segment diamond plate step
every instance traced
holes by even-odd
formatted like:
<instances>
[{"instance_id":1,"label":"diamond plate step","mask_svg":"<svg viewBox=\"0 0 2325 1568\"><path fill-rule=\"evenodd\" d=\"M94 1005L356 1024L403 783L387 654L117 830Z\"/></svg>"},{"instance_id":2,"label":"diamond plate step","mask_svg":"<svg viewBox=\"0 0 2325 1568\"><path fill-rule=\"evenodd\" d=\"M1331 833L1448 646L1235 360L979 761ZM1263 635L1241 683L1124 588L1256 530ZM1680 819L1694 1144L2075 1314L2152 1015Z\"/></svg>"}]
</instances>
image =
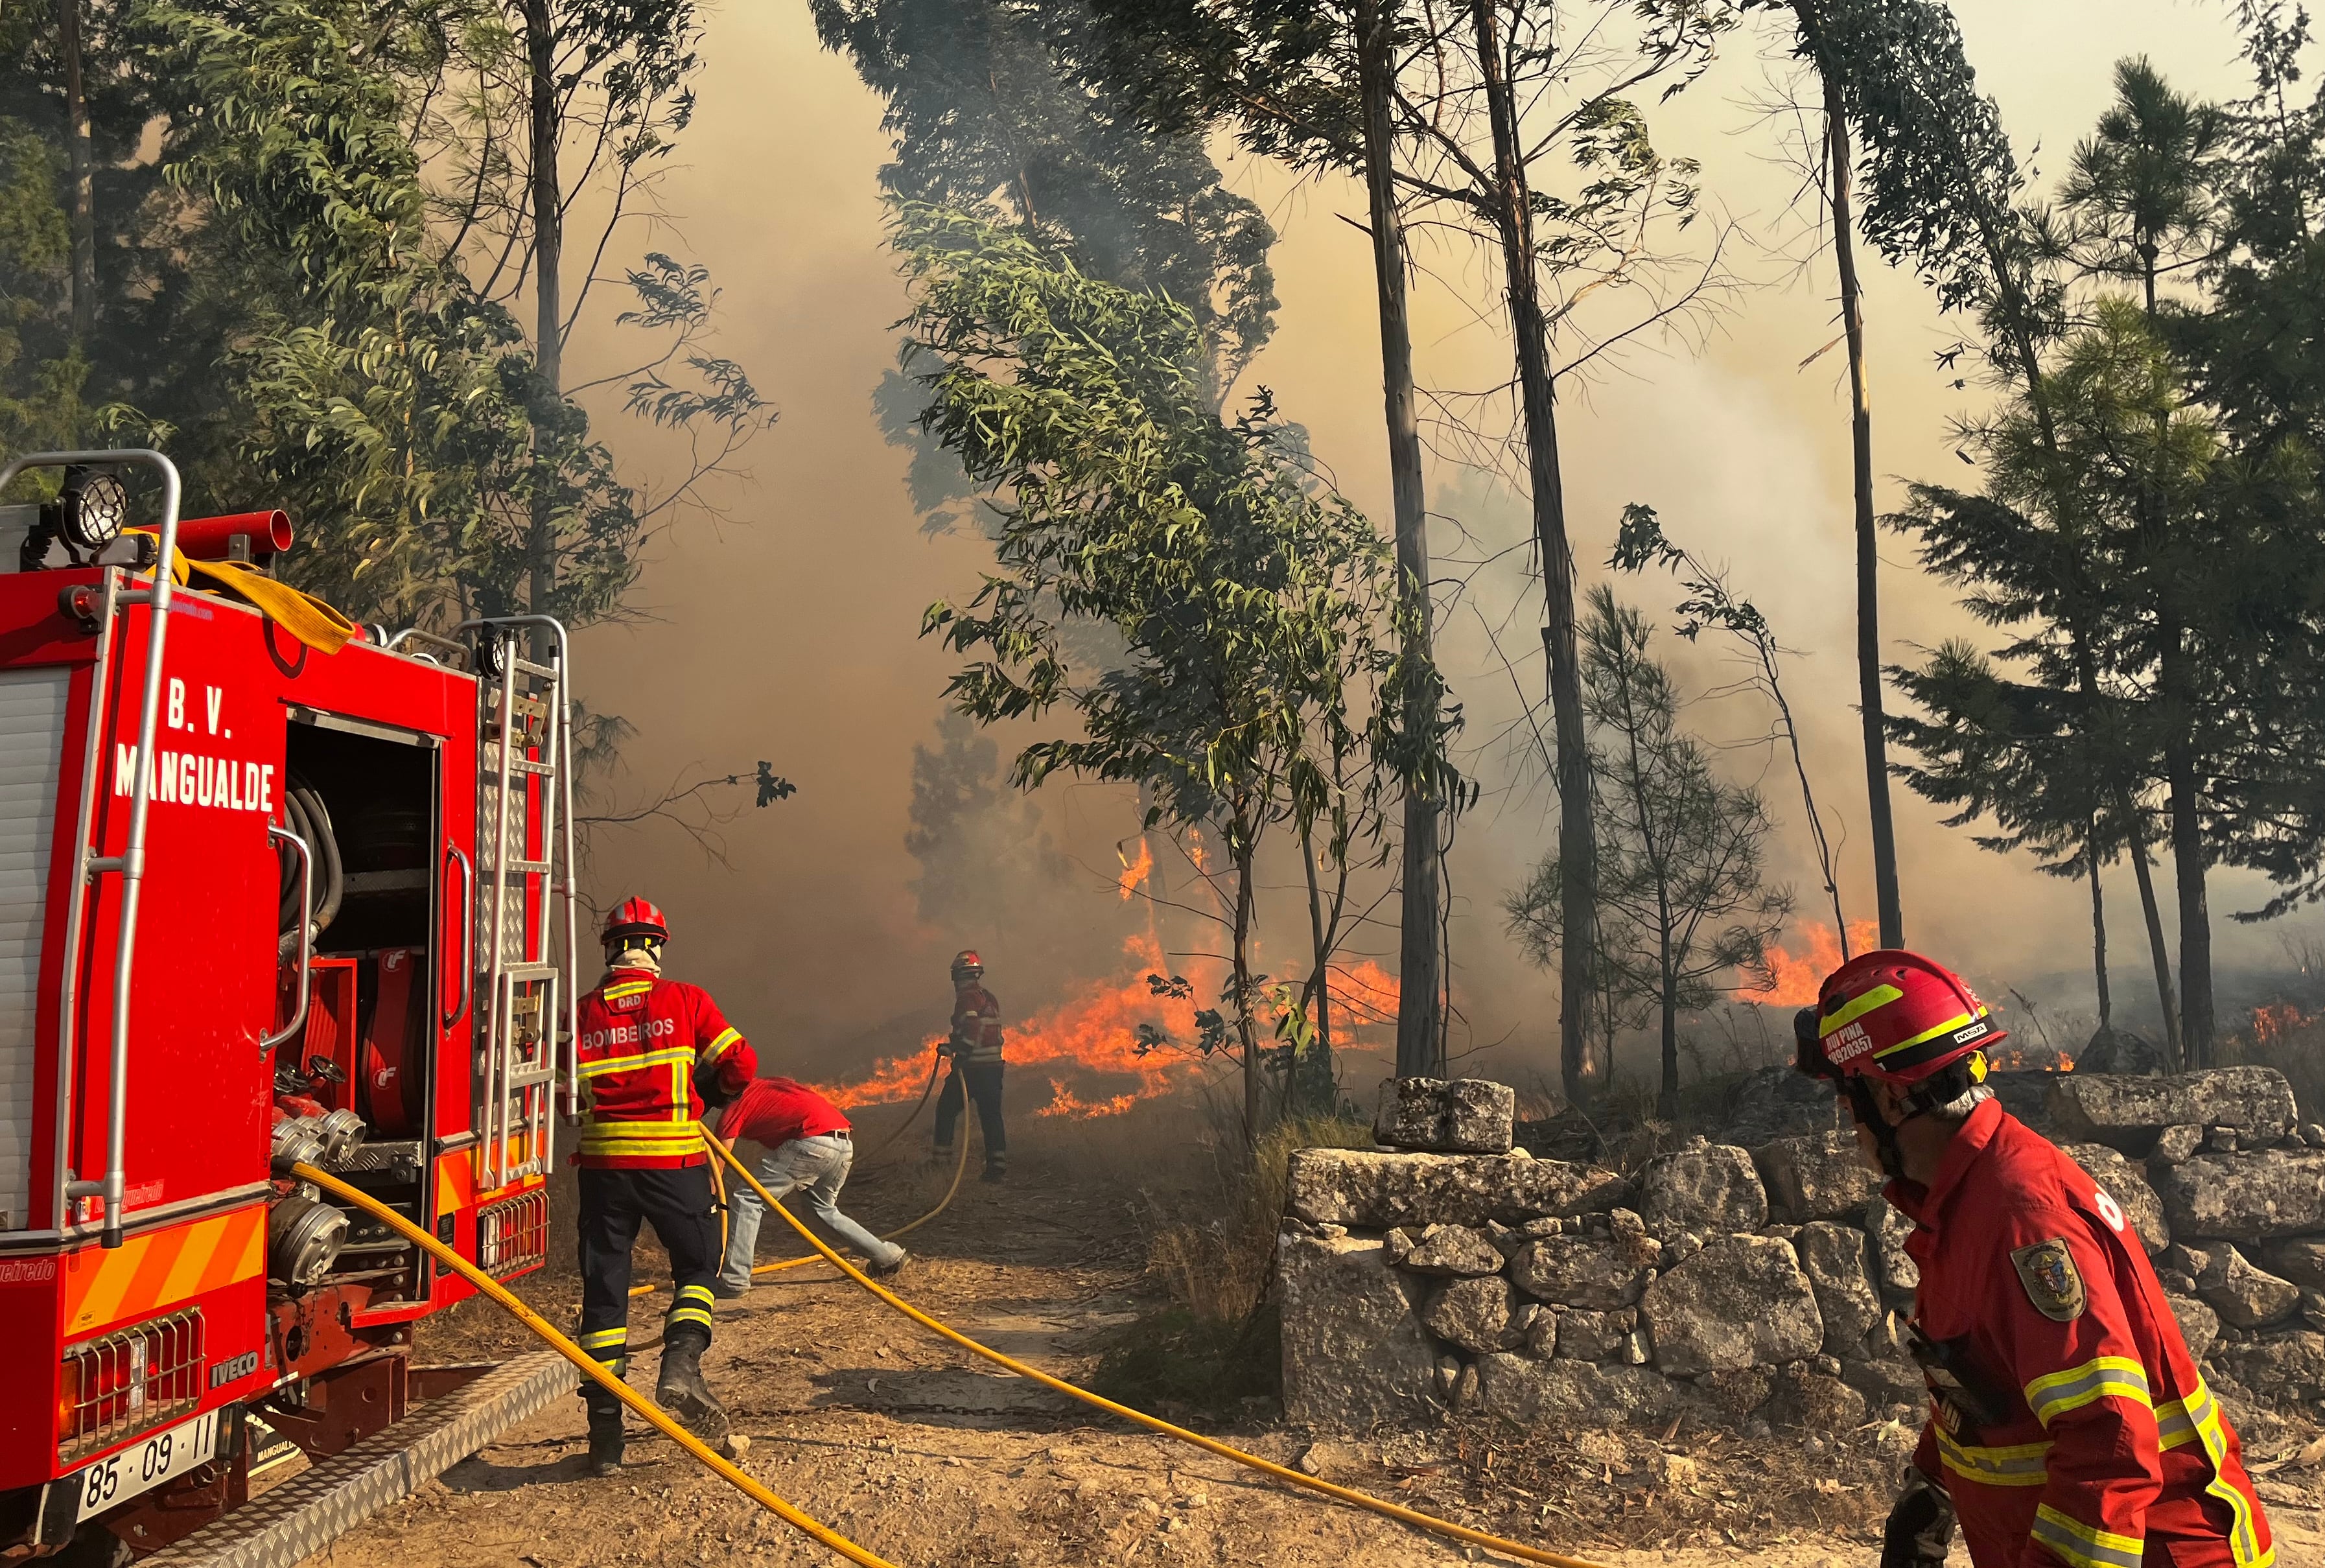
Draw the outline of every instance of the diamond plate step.
<instances>
[{"instance_id":1,"label":"diamond plate step","mask_svg":"<svg viewBox=\"0 0 2325 1568\"><path fill-rule=\"evenodd\" d=\"M580 1375L557 1353L546 1350L511 1360L450 1395L414 1409L402 1421L286 1482L168 1548L141 1560L141 1568L292 1568L376 1513L489 1443L499 1433L571 1392Z\"/></svg>"}]
</instances>

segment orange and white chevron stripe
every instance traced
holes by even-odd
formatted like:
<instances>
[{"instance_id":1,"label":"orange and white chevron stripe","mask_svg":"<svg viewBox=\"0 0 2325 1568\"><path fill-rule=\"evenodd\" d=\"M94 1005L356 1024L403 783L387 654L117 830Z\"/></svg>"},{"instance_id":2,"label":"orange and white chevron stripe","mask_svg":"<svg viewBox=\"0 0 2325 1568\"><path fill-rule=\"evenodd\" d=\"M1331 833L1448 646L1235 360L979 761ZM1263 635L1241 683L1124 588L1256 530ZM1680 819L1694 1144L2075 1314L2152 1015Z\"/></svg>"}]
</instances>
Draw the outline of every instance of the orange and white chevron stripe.
<instances>
[{"instance_id":1,"label":"orange and white chevron stripe","mask_svg":"<svg viewBox=\"0 0 2325 1568\"><path fill-rule=\"evenodd\" d=\"M110 1251L92 1245L64 1258L64 1332L68 1338L170 1309L227 1285L260 1275L264 1263L266 1211L263 1204L127 1238L120 1248Z\"/></svg>"}]
</instances>

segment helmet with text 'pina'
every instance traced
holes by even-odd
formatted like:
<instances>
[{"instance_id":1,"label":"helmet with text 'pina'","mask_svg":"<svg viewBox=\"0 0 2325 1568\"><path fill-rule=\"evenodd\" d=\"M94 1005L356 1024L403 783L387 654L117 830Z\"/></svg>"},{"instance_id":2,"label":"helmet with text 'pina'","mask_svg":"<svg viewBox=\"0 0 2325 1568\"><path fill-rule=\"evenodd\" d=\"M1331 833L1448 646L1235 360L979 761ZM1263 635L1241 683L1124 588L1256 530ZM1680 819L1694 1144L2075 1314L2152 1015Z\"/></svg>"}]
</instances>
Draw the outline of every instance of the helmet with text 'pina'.
<instances>
[{"instance_id":1,"label":"helmet with text 'pina'","mask_svg":"<svg viewBox=\"0 0 2325 1568\"><path fill-rule=\"evenodd\" d=\"M1795 1026L1799 1071L1827 1081L1865 1076L1907 1087L1922 1083L1958 1063L1967 1063L1973 1083L1985 1078L1983 1052L2008 1036L1961 977L1921 954L1897 949L1864 953L1844 963L1823 981L1816 1008L1802 1009Z\"/></svg>"}]
</instances>

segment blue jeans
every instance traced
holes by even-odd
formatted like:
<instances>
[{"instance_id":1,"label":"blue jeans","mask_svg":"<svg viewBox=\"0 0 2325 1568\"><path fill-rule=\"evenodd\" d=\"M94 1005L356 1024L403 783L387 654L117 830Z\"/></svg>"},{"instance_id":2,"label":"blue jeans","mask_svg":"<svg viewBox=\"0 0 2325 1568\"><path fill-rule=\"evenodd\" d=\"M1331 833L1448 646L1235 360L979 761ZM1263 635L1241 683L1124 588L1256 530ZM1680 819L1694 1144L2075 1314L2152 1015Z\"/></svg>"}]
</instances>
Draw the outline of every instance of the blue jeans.
<instances>
[{"instance_id":1,"label":"blue jeans","mask_svg":"<svg viewBox=\"0 0 2325 1568\"><path fill-rule=\"evenodd\" d=\"M836 1202L852 1165L853 1150L850 1139L834 1134L795 1139L764 1153L757 1173L771 1194L780 1201L794 1191L804 1192L808 1215L880 1268L889 1267L903 1256L905 1248L882 1240L839 1211ZM749 1288L757 1238L767 1207L746 1183L730 1186L727 1240L719 1282L732 1292Z\"/></svg>"}]
</instances>

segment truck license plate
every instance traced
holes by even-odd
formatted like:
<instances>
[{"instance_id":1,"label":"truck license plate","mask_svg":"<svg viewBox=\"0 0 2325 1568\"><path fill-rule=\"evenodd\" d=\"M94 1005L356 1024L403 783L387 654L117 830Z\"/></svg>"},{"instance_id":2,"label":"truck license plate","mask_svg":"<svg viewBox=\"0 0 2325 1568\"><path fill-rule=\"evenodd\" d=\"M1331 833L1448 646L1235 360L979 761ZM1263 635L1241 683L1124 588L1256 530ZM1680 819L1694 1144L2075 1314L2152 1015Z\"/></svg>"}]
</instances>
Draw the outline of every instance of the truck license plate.
<instances>
[{"instance_id":1,"label":"truck license plate","mask_svg":"<svg viewBox=\"0 0 2325 1568\"><path fill-rule=\"evenodd\" d=\"M78 1500L77 1523L144 1492L215 1457L219 1413L213 1411L153 1435L118 1453L88 1466L76 1476Z\"/></svg>"}]
</instances>

